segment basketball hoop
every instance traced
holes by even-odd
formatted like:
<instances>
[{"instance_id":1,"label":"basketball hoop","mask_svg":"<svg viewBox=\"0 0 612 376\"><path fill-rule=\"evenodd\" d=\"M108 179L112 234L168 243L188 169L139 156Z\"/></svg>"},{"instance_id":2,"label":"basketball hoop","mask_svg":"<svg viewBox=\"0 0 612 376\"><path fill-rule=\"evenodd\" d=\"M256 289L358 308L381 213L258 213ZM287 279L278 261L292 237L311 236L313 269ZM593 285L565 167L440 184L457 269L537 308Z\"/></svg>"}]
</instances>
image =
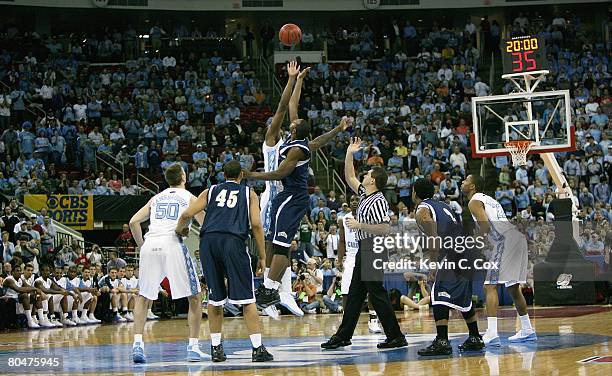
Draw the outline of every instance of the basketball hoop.
<instances>
[{"instance_id":1,"label":"basketball hoop","mask_svg":"<svg viewBox=\"0 0 612 376\"><path fill-rule=\"evenodd\" d=\"M525 165L527 164L527 155L532 146L536 143L530 140L513 140L504 143L504 145L508 150L511 155L513 164L515 167Z\"/></svg>"}]
</instances>

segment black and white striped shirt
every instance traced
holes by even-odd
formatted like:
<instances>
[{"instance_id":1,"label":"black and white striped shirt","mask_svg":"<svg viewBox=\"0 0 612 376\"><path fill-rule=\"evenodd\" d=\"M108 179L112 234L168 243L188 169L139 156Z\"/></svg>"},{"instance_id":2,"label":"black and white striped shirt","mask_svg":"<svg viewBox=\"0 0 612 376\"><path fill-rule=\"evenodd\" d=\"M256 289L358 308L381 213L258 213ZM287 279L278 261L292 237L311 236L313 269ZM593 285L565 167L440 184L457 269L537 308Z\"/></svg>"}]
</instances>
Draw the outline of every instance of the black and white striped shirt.
<instances>
[{"instance_id":1,"label":"black and white striped shirt","mask_svg":"<svg viewBox=\"0 0 612 376\"><path fill-rule=\"evenodd\" d=\"M357 210L357 214L356 218L358 222L368 224L374 224L389 223L390 219L388 214L389 208L389 204L381 191L377 191L367 196L364 185L359 185L358 192L360 196L360 202ZM358 229L357 234L357 240L361 240L369 237L373 237L374 235Z\"/></svg>"}]
</instances>

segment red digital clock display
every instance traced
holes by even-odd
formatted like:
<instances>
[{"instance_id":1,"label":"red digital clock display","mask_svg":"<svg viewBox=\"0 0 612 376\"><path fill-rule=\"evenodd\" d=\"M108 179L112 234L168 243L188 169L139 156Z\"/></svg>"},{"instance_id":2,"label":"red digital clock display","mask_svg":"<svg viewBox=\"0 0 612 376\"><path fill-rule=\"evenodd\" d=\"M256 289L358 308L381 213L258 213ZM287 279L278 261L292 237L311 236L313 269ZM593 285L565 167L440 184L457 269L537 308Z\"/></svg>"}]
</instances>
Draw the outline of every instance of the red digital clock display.
<instances>
[{"instance_id":1,"label":"red digital clock display","mask_svg":"<svg viewBox=\"0 0 612 376\"><path fill-rule=\"evenodd\" d=\"M544 43L541 37L524 36L510 39L503 42L502 49L502 58L504 74L513 73L518 73L527 72L545 69L544 64L545 64Z\"/></svg>"}]
</instances>

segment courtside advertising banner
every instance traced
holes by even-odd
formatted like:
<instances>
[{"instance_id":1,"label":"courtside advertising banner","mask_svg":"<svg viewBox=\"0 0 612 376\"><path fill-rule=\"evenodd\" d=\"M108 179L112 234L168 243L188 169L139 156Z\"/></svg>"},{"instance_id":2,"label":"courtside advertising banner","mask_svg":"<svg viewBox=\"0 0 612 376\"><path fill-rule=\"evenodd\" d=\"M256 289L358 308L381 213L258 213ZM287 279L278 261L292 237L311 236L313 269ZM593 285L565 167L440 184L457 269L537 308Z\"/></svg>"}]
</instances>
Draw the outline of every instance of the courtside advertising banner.
<instances>
[{"instance_id":1,"label":"courtside advertising banner","mask_svg":"<svg viewBox=\"0 0 612 376\"><path fill-rule=\"evenodd\" d=\"M25 195L24 200L24 205L34 210L39 211L43 208L47 208L50 217L54 220L77 230L92 230L94 221L93 214L93 196L89 195Z\"/></svg>"}]
</instances>

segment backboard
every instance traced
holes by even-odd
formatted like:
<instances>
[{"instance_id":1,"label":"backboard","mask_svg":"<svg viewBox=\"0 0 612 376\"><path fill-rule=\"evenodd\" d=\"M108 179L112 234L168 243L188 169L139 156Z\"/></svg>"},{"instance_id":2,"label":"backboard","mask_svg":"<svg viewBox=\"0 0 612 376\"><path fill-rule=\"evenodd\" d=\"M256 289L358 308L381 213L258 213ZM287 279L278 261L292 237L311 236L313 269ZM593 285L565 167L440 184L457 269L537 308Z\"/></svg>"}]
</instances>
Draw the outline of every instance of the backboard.
<instances>
[{"instance_id":1,"label":"backboard","mask_svg":"<svg viewBox=\"0 0 612 376\"><path fill-rule=\"evenodd\" d=\"M530 93L524 92L505 95L478 97L472 98L472 108L473 126L472 141L473 157L485 157L510 154L504 144L509 141L530 140L534 143L529 153L548 153L575 150L575 134L571 122L570 101L569 90Z\"/></svg>"}]
</instances>

